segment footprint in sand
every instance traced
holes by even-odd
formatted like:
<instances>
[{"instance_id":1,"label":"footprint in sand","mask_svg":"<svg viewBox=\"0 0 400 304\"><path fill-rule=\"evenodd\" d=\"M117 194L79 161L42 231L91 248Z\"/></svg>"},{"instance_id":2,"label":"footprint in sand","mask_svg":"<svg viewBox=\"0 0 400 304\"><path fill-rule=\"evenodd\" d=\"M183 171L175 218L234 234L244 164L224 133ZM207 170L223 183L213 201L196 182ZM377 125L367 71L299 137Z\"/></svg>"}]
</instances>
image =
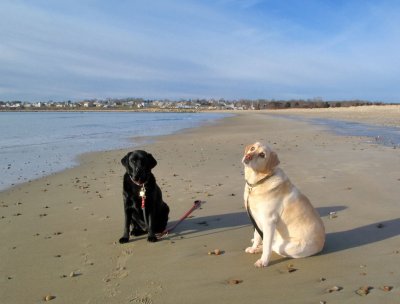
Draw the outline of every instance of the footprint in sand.
<instances>
[{"instance_id":1,"label":"footprint in sand","mask_svg":"<svg viewBox=\"0 0 400 304\"><path fill-rule=\"evenodd\" d=\"M116 263L116 267L107 275L103 278L103 280L106 284L106 290L109 296L111 297L115 296L118 292L118 287L119 285L118 280L122 279L128 276L129 272L126 268L126 263L129 258L133 253L134 252L132 248L127 248L122 250L120 255L118 257L117 255ZM118 282L113 282L116 281Z\"/></svg>"}]
</instances>

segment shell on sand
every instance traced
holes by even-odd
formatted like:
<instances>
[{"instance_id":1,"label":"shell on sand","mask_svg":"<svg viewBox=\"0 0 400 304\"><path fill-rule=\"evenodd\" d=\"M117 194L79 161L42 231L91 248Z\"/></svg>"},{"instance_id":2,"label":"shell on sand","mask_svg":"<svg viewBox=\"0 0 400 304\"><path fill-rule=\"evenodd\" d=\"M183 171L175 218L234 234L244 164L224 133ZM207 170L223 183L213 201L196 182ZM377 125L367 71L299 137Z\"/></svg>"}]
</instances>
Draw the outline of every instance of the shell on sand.
<instances>
[{"instance_id":1,"label":"shell on sand","mask_svg":"<svg viewBox=\"0 0 400 304\"><path fill-rule=\"evenodd\" d=\"M50 301L56 298L55 296L48 294L50 295L47 295L43 297L43 301Z\"/></svg>"}]
</instances>

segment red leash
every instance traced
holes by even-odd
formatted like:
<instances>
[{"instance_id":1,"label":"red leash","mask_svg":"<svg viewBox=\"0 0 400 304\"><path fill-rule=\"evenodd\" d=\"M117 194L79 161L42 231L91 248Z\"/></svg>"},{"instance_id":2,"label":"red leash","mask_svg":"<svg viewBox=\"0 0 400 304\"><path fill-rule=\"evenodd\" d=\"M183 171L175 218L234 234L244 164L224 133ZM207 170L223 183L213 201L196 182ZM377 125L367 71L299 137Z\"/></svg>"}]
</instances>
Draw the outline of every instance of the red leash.
<instances>
[{"instance_id":1,"label":"red leash","mask_svg":"<svg viewBox=\"0 0 400 304\"><path fill-rule=\"evenodd\" d=\"M201 204L206 202L198 200L196 200L191 208L177 221L174 225L170 227L165 229L159 236L159 238L163 237L163 236L167 235L174 229L196 209L200 208Z\"/></svg>"},{"instance_id":2,"label":"red leash","mask_svg":"<svg viewBox=\"0 0 400 304\"><path fill-rule=\"evenodd\" d=\"M203 202L199 200L195 200L193 205L176 223L171 227L165 229L162 233L158 235L159 239L165 235L167 235L174 229L185 219L191 214L194 210L199 208ZM143 184L141 189L139 195L142 198L141 203L141 207L143 212L144 220L147 228L148 226L145 209L146 191L144 184Z\"/></svg>"}]
</instances>

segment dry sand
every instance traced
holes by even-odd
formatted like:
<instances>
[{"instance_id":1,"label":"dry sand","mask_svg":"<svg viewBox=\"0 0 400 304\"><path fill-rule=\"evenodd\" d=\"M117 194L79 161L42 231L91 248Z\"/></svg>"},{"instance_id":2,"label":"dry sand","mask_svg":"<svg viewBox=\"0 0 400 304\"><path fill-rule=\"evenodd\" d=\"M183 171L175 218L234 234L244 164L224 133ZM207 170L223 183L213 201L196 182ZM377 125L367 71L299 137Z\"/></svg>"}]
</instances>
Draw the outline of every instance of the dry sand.
<instances>
[{"instance_id":1,"label":"dry sand","mask_svg":"<svg viewBox=\"0 0 400 304\"><path fill-rule=\"evenodd\" d=\"M225 119L216 124L175 135L158 138L156 142L140 146L155 155L159 164L153 171L171 209L170 220L171 225L198 199L206 201L201 210L197 210L172 233L161 241L153 244L140 237L123 246L118 243L123 228L122 187L123 168L119 162L128 150L111 151L84 155L80 166L0 193L0 303L41 303L46 295L54 296L50 303L361 303L400 303L400 227L399 208L400 186L400 150L366 143L360 138L335 136L304 122L291 120L261 112L250 112ZM324 251L319 255L302 259L285 259L275 255L267 268L257 270L253 265L258 256L243 253L252 236L252 227L243 207L244 180L241 159L244 146L258 140L265 141L278 152L283 169L291 179L310 199L321 215L327 230L327 241ZM372 287L368 295L360 296L355 292L363 286ZM349 112L330 112L332 117L347 116ZM222 255L208 255L213 249L221 249Z\"/></svg>"}]
</instances>

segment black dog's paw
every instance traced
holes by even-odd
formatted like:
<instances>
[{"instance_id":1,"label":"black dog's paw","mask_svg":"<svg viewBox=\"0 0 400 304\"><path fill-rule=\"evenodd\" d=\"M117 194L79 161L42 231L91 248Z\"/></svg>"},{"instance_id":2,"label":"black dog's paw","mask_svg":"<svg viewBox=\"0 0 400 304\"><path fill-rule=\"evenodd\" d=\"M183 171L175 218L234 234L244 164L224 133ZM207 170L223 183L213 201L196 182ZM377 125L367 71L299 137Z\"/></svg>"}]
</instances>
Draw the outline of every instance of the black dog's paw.
<instances>
[{"instance_id":1,"label":"black dog's paw","mask_svg":"<svg viewBox=\"0 0 400 304\"><path fill-rule=\"evenodd\" d=\"M158 240L156 236L154 235L149 235L147 239L148 242L157 242Z\"/></svg>"},{"instance_id":2,"label":"black dog's paw","mask_svg":"<svg viewBox=\"0 0 400 304\"><path fill-rule=\"evenodd\" d=\"M133 236L140 236L146 234L147 232L139 228L134 228L131 232L130 234Z\"/></svg>"},{"instance_id":3,"label":"black dog's paw","mask_svg":"<svg viewBox=\"0 0 400 304\"><path fill-rule=\"evenodd\" d=\"M129 237L122 237L119 239L119 243L122 244L130 242L129 241Z\"/></svg>"}]
</instances>

